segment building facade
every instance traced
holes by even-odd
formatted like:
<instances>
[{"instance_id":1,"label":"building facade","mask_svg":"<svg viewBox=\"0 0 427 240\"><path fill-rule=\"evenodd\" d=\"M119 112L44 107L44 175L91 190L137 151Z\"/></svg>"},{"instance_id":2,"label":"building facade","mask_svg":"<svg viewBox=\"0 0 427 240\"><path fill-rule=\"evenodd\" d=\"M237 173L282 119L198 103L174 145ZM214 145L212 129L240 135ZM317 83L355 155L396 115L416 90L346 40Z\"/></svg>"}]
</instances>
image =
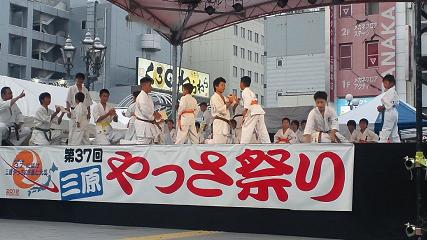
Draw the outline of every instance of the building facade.
<instances>
[{"instance_id":1,"label":"building facade","mask_svg":"<svg viewBox=\"0 0 427 240\"><path fill-rule=\"evenodd\" d=\"M69 32L70 6L70 0L36 0L32 1L22 0L5 0L0 2L0 14L3 18L0 22L0 41L1 45L0 54L1 59L0 64L0 74L16 78L27 79L58 79L65 76L65 71L61 51L61 47L65 44L65 39Z\"/></svg>"},{"instance_id":2,"label":"building facade","mask_svg":"<svg viewBox=\"0 0 427 240\"><path fill-rule=\"evenodd\" d=\"M259 19L235 25L209 34L185 43L183 50L183 66L210 74L210 86L214 87L212 83L217 77L222 77L226 79L227 83L226 94L235 94L241 97L240 82L241 76L249 76L252 80L251 88L255 93L261 104L265 105L264 83L265 85L265 50L264 19ZM212 88L211 93L214 93Z\"/></svg>"}]
</instances>

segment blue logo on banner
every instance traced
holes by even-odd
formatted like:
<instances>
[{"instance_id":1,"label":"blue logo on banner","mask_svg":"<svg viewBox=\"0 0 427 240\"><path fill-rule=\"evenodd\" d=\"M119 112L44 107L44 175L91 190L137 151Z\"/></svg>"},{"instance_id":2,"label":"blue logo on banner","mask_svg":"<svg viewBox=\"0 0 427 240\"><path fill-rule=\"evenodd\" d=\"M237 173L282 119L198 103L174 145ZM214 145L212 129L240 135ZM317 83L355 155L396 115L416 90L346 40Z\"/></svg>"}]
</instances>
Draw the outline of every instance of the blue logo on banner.
<instances>
[{"instance_id":1,"label":"blue logo on banner","mask_svg":"<svg viewBox=\"0 0 427 240\"><path fill-rule=\"evenodd\" d=\"M100 164L96 166L93 166L64 171L60 172L61 200L71 200L85 198L102 195L103 194L102 177Z\"/></svg>"}]
</instances>

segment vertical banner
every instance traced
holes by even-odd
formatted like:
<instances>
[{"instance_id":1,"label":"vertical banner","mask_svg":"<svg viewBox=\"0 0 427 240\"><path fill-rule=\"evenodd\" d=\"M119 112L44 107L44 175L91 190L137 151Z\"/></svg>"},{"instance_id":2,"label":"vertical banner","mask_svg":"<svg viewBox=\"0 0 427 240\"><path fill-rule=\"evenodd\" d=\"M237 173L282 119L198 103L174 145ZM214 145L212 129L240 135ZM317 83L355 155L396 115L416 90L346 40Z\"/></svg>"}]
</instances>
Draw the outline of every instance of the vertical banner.
<instances>
[{"instance_id":1,"label":"vertical banner","mask_svg":"<svg viewBox=\"0 0 427 240\"><path fill-rule=\"evenodd\" d=\"M89 146L26 147L2 147L0 153L0 197L16 199L43 199L67 201L76 201L186 205L237 207L291 209L296 210L352 211L354 145L313 145L297 144L295 145L219 145L215 146L197 145L151 146L106 146L101 148Z\"/></svg>"}]
</instances>

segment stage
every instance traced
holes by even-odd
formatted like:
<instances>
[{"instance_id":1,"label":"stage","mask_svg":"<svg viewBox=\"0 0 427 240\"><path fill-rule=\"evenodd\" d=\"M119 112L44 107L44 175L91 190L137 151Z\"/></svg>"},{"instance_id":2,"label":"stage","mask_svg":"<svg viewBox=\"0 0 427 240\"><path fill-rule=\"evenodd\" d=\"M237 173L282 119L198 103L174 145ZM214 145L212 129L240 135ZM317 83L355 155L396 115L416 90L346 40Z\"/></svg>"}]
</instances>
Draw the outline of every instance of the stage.
<instances>
[{"instance_id":1,"label":"stage","mask_svg":"<svg viewBox=\"0 0 427 240\"><path fill-rule=\"evenodd\" d=\"M16 192L16 188L7 187L7 191L1 193L0 206L0 218L39 220L112 225L135 226L233 232L258 233L344 239L405 239L403 223L414 221L415 211L415 185L410 181L411 175L403 166L403 157L415 154L415 144L360 144L355 146L349 145L339 146L336 151L331 150L335 145L317 145L315 149L309 145L298 145L281 147L290 153L290 157L285 162L294 167L294 171L302 169L297 165L303 151L313 163L317 156L323 152L336 152L343 160L346 171L346 181L338 197L334 199L325 199L320 205L315 199L320 193L324 194L333 189L335 185L328 185L321 177L318 185L310 192L294 179L294 175L289 174L292 187L287 187L288 198L281 202L280 197L261 201L250 201L252 196L242 197L240 189L232 184L225 183L221 197L213 198L187 196L194 192L181 189L166 197L147 189L143 183L133 184L134 193L150 193L150 197L129 197L133 194L122 194L119 201L113 188L122 189L116 182L110 189L106 184L109 172L103 172L105 188L102 197L93 195L83 199L73 199L63 195L64 189L60 187L61 193L33 192L31 196L26 191ZM279 145L253 145L242 146L214 146L215 151L225 156L228 161L223 165L224 171L230 175L232 180L238 182L238 176L230 173L234 167L241 166L239 160L247 149L261 149L268 153L273 150L277 150ZM138 155L144 156L153 167L162 166L161 161L174 162L182 167L185 174L192 171L182 166L191 162L180 161L181 156L185 156L199 163L202 158L194 159L200 151L205 152L206 146L187 146L177 158L165 160L159 159L152 160L150 156L163 156L154 151L154 155L148 151ZM14 181L8 180L7 170L2 169L3 186L10 186ZM7 158L7 152L13 149L3 147L0 154L3 158ZM320 171L333 178L334 174L328 172L326 165ZM56 156L54 150L39 154L45 156L49 155ZM196 184L199 188L218 185ZM59 162L65 162L64 158L53 161L58 162L57 167L61 169ZM308 184L311 178L311 171L307 171ZM104 149L104 155L113 147L109 146ZM13 151L17 153L24 151L20 148ZM106 158L101 164L108 166ZM218 158L208 158L212 163ZM55 189L49 183L46 188ZM188 188L190 176L186 177ZM174 151L174 147L168 147L169 151ZM162 154L168 157L168 150ZM150 182L156 178L146 178ZM275 191L269 191L270 195L274 195ZM133 148L126 149L134 153ZM351 164L354 160L354 172ZM95 147L87 147L93 151ZM56 200L40 200L50 198ZM59 179L59 169L56 173ZM116 180L110 176L111 181Z\"/></svg>"}]
</instances>

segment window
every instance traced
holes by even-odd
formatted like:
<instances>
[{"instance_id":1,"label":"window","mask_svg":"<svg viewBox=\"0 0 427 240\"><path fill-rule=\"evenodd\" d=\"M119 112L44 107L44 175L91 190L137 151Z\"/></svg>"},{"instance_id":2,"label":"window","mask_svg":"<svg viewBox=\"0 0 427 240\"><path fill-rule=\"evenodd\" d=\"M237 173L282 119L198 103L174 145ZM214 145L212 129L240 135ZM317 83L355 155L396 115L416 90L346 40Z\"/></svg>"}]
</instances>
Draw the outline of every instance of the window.
<instances>
[{"instance_id":1,"label":"window","mask_svg":"<svg viewBox=\"0 0 427 240\"><path fill-rule=\"evenodd\" d=\"M257 84L259 81L259 75L256 71L254 74L254 79Z\"/></svg>"},{"instance_id":2,"label":"window","mask_svg":"<svg viewBox=\"0 0 427 240\"><path fill-rule=\"evenodd\" d=\"M265 61L264 57L266 56L262 55L261 56L261 64L264 64L264 59Z\"/></svg>"},{"instance_id":3,"label":"window","mask_svg":"<svg viewBox=\"0 0 427 240\"><path fill-rule=\"evenodd\" d=\"M371 42L366 42L365 53L366 51L366 68L369 68L378 67L379 54L378 49L379 42L377 41L369 41Z\"/></svg>"},{"instance_id":4,"label":"window","mask_svg":"<svg viewBox=\"0 0 427 240\"><path fill-rule=\"evenodd\" d=\"M258 94L254 94L256 95L256 99L258 99Z\"/></svg>"},{"instance_id":5,"label":"window","mask_svg":"<svg viewBox=\"0 0 427 240\"><path fill-rule=\"evenodd\" d=\"M84 30L86 29L86 25L87 21L86 20L82 20L84 21L81 21L81 29Z\"/></svg>"},{"instance_id":6,"label":"window","mask_svg":"<svg viewBox=\"0 0 427 240\"><path fill-rule=\"evenodd\" d=\"M251 41L252 41L252 31L248 30L248 40Z\"/></svg>"},{"instance_id":7,"label":"window","mask_svg":"<svg viewBox=\"0 0 427 240\"><path fill-rule=\"evenodd\" d=\"M264 105L264 96L261 96L261 105Z\"/></svg>"},{"instance_id":8,"label":"window","mask_svg":"<svg viewBox=\"0 0 427 240\"><path fill-rule=\"evenodd\" d=\"M261 45L264 46L265 42L265 40L264 35L261 35Z\"/></svg>"},{"instance_id":9,"label":"window","mask_svg":"<svg viewBox=\"0 0 427 240\"><path fill-rule=\"evenodd\" d=\"M245 28L241 27L241 37L244 38L245 38L245 30L246 32Z\"/></svg>"},{"instance_id":10,"label":"window","mask_svg":"<svg viewBox=\"0 0 427 240\"><path fill-rule=\"evenodd\" d=\"M16 35L10 34L9 35L9 46L8 53L12 55L27 57L27 39L24 37Z\"/></svg>"},{"instance_id":11,"label":"window","mask_svg":"<svg viewBox=\"0 0 427 240\"><path fill-rule=\"evenodd\" d=\"M252 71L248 71L248 75L251 79L252 77Z\"/></svg>"},{"instance_id":12,"label":"window","mask_svg":"<svg viewBox=\"0 0 427 240\"><path fill-rule=\"evenodd\" d=\"M238 47L235 45L233 45L233 52L234 56L237 56L238 54Z\"/></svg>"},{"instance_id":13,"label":"window","mask_svg":"<svg viewBox=\"0 0 427 240\"><path fill-rule=\"evenodd\" d=\"M255 53L255 63L259 63L259 54L257 53Z\"/></svg>"},{"instance_id":14,"label":"window","mask_svg":"<svg viewBox=\"0 0 427 240\"><path fill-rule=\"evenodd\" d=\"M251 61L252 61L252 51L248 50L248 60Z\"/></svg>"},{"instance_id":15,"label":"window","mask_svg":"<svg viewBox=\"0 0 427 240\"><path fill-rule=\"evenodd\" d=\"M377 2L367 2L369 3L365 3L365 14L366 16L370 15L374 15L379 13L379 3Z\"/></svg>"},{"instance_id":16,"label":"window","mask_svg":"<svg viewBox=\"0 0 427 240\"><path fill-rule=\"evenodd\" d=\"M283 65L283 60L281 59L277 59L276 64L277 67L282 67Z\"/></svg>"},{"instance_id":17,"label":"window","mask_svg":"<svg viewBox=\"0 0 427 240\"><path fill-rule=\"evenodd\" d=\"M257 33L255 33L255 43L259 43L259 34Z\"/></svg>"},{"instance_id":18,"label":"window","mask_svg":"<svg viewBox=\"0 0 427 240\"><path fill-rule=\"evenodd\" d=\"M340 68L341 70L346 69L351 69L352 67L352 45L351 43L347 43L345 44L340 44L339 47L339 54L340 64L339 62Z\"/></svg>"},{"instance_id":19,"label":"window","mask_svg":"<svg viewBox=\"0 0 427 240\"><path fill-rule=\"evenodd\" d=\"M236 25L232 26L234 27L234 35L237 36L238 34L238 26Z\"/></svg>"},{"instance_id":20,"label":"window","mask_svg":"<svg viewBox=\"0 0 427 240\"><path fill-rule=\"evenodd\" d=\"M352 6L350 5L340 5L340 18L349 17L351 17L352 13Z\"/></svg>"},{"instance_id":21,"label":"window","mask_svg":"<svg viewBox=\"0 0 427 240\"><path fill-rule=\"evenodd\" d=\"M236 77L237 79L237 73L238 75L237 71L238 73L238 68L235 66L233 66L233 77Z\"/></svg>"},{"instance_id":22,"label":"window","mask_svg":"<svg viewBox=\"0 0 427 240\"><path fill-rule=\"evenodd\" d=\"M261 74L261 83L264 84L264 74Z\"/></svg>"},{"instance_id":23,"label":"window","mask_svg":"<svg viewBox=\"0 0 427 240\"><path fill-rule=\"evenodd\" d=\"M240 76L241 74L240 78L241 77L245 76L245 69L241 68L240 70L241 72Z\"/></svg>"},{"instance_id":24,"label":"window","mask_svg":"<svg viewBox=\"0 0 427 240\"><path fill-rule=\"evenodd\" d=\"M243 48L241 48L241 58L244 59L245 59L245 49Z\"/></svg>"},{"instance_id":25,"label":"window","mask_svg":"<svg viewBox=\"0 0 427 240\"><path fill-rule=\"evenodd\" d=\"M8 76L11 77L21 79L25 79L26 77L26 66L22 65L12 64L13 63L8 63Z\"/></svg>"}]
</instances>

